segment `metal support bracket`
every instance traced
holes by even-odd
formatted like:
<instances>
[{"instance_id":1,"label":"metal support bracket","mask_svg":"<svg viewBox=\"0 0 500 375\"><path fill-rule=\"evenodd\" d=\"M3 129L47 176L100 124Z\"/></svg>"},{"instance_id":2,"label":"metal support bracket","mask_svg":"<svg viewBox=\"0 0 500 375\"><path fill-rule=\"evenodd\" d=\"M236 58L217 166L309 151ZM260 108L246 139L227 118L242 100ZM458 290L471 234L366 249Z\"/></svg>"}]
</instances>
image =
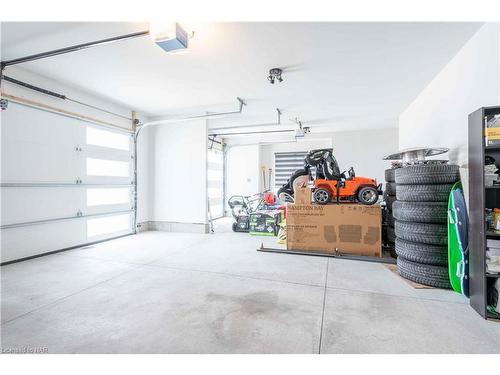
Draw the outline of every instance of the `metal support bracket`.
<instances>
[{"instance_id":1,"label":"metal support bracket","mask_svg":"<svg viewBox=\"0 0 500 375\"><path fill-rule=\"evenodd\" d=\"M277 116L277 123L265 123L255 124L224 127L209 128L209 136L219 135L221 136L225 135L242 134L252 134L250 133L218 133L221 131L229 131L235 129L240 129L264 127L271 127L281 125L281 119L282 111L278 108L276 108ZM290 132L294 130L281 130L278 132ZM254 132L258 134L262 132Z\"/></svg>"},{"instance_id":2,"label":"metal support bracket","mask_svg":"<svg viewBox=\"0 0 500 375\"><path fill-rule=\"evenodd\" d=\"M236 114L241 114L243 110L243 107L248 104L240 97L236 97L239 104L239 108L238 111L221 112L207 113L200 115L193 115L173 117L160 120L156 120L140 124L137 124L137 131L145 127L155 125L159 125L167 123L178 122L182 121L200 119L205 118L218 117Z\"/></svg>"}]
</instances>

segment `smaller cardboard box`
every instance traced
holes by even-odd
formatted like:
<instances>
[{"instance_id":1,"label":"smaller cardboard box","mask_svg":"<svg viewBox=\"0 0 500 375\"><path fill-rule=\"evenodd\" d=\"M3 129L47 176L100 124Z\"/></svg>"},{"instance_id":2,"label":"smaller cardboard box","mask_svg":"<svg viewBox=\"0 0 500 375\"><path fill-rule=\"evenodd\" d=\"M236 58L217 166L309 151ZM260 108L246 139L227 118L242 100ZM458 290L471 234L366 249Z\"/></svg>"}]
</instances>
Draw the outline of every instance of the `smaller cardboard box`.
<instances>
[{"instance_id":1,"label":"smaller cardboard box","mask_svg":"<svg viewBox=\"0 0 500 375\"><path fill-rule=\"evenodd\" d=\"M359 204L332 204L328 205L306 204L288 204L287 209L287 250L306 251L330 254L336 252L355 255L376 256L381 256L381 209L379 205L367 206Z\"/></svg>"},{"instance_id":2,"label":"smaller cardboard box","mask_svg":"<svg viewBox=\"0 0 500 375\"><path fill-rule=\"evenodd\" d=\"M303 187L299 188L296 188L294 192L294 203L297 204L311 204L312 200L312 192L311 188Z\"/></svg>"},{"instance_id":3,"label":"smaller cardboard box","mask_svg":"<svg viewBox=\"0 0 500 375\"><path fill-rule=\"evenodd\" d=\"M262 210L250 214L249 227L249 232L251 235L272 236L276 236L278 232L281 219L282 215L282 211L276 210Z\"/></svg>"}]
</instances>

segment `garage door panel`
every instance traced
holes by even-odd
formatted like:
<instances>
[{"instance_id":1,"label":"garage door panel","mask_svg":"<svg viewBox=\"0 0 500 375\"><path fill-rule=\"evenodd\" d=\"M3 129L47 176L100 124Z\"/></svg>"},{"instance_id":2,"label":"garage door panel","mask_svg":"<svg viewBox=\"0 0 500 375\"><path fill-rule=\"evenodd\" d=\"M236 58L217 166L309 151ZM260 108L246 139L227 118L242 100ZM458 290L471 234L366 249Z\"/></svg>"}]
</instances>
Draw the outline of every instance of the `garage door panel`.
<instances>
[{"instance_id":1,"label":"garage door panel","mask_svg":"<svg viewBox=\"0 0 500 375\"><path fill-rule=\"evenodd\" d=\"M2 112L2 138L10 141L26 141L32 143L39 143L48 144L54 146L71 144L75 145L85 143L85 122L65 116L18 104L14 102L9 102L9 106L7 110Z\"/></svg>"},{"instance_id":2,"label":"garage door panel","mask_svg":"<svg viewBox=\"0 0 500 375\"><path fill-rule=\"evenodd\" d=\"M93 187L89 188L74 186L75 187L19 188L1 188L2 203L1 208L1 225L5 225L50 219L76 216L79 211L84 215L90 215L122 211L130 210L133 190L131 187L107 187L101 188Z\"/></svg>"},{"instance_id":3,"label":"garage door panel","mask_svg":"<svg viewBox=\"0 0 500 375\"><path fill-rule=\"evenodd\" d=\"M76 246L86 242L86 231L85 218L66 221L13 228L1 230L1 243L2 247L1 254L1 261L4 262L27 257L64 248Z\"/></svg>"},{"instance_id":4,"label":"garage door panel","mask_svg":"<svg viewBox=\"0 0 500 375\"><path fill-rule=\"evenodd\" d=\"M79 246L83 244L102 240L132 233L131 226L133 221L133 217L132 213L124 213L126 214L113 215L91 218L78 218L70 220L5 229L0 230L1 238L1 263L6 262L56 250L72 247ZM125 216L125 221L129 228L114 231L108 226L111 231L99 235L91 236L88 235L88 221L112 216ZM105 227L106 223L98 222L97 224Z\"/></svg>"},{"instance_id":5,"label":"garage door panel","mask_svg":"<svg viewBox=\"0 0 500 375\"><path fill-rule=\"evenodd\" d=\"M8 110L2 112L2 134L1 141L2 171L1 206L2 262L102 240L133 232L133 177L134 157L133 139L129 133L111 129L63 115L9 102Z\"/></svg>"},{"instance_id":6,"label":"garage door panel","mask_svg":"<svg viewBox=\"0 0 500 375\"><path fill-rule=\"evenodd\" d=\"M82 176L82 160L75 150L73 146L69 144L61 145L54 147L53 145L20 141L6 142L2 144L2 181L5 182L74 182L79 175ZM2 134L2 140L7 138Z\"/></svg>"},{"instance_id":7,"label":"garage door panel","mask_svg":"<svg viewBox=\"0 0 500 375\"><path fill-rule=\"evenodd\" d=\"M85 196L85 191L80 188L62 188L2 188L1 194L2 200L1 214L2 212L1 223L3 225L56 218L72 216L76 216L77 212L86 206Z\"/></svg>"}]
</instances>

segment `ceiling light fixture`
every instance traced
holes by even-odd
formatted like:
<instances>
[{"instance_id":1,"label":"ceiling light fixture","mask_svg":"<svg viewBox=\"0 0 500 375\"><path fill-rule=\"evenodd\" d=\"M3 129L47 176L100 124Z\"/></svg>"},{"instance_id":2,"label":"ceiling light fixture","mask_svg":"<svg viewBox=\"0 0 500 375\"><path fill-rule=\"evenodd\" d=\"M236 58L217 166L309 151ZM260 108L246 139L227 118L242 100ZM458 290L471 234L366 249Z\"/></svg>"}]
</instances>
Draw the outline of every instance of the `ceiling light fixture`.
<instances>
[{"instance_id":1,"label":"ceiling light fixture","mask_svg":"<svg viewBox=\"0 0 500 375\"><path fill-rule=\"evenodd\" d=\"M282 69L278 68L273 68L269 70L269 75L267 78L271 84L274 84L277 79L278 82L282 82L283 80L281 76L282 74Z\"/></svg>"},{"instance_id":2,"label":"ceiling light fixture","mask_svg":"<svg viewBox=\"0 0 500 375\"><path fill-rule=\"evenodd\" d=\"M189 37L187 32L179 23L173 22L151 22L149 32L151 37L156 44L165 51L171 53L187 50Z\"/></svg>"}]
</instances>

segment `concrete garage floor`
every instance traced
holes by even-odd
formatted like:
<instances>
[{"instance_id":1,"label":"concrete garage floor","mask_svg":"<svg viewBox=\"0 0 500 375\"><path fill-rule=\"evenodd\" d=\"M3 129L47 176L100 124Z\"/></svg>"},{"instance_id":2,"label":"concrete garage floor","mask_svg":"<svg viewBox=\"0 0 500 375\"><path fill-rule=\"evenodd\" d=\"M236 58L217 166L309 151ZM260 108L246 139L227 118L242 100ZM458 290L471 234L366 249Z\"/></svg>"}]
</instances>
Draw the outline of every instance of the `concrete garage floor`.
<instances>
[{"instance_id":1,"label":"concrete garage floor","mask_svg":"<svg viewBox=\"0 0 500 375\"><path fill-rule=\"evenodd\" d=\"M79 249L1 267L2 348L46 347L49 353L483 353L500 353L500 323L485 321L470 308L466 299L450 291L431 289L415 290L381 264L304 256L255 252L263 238L223 231L212 235L179 233L147 232ZM275 238L264 238L266 244L273 247Z\"/></svg>"}]
</instances>

